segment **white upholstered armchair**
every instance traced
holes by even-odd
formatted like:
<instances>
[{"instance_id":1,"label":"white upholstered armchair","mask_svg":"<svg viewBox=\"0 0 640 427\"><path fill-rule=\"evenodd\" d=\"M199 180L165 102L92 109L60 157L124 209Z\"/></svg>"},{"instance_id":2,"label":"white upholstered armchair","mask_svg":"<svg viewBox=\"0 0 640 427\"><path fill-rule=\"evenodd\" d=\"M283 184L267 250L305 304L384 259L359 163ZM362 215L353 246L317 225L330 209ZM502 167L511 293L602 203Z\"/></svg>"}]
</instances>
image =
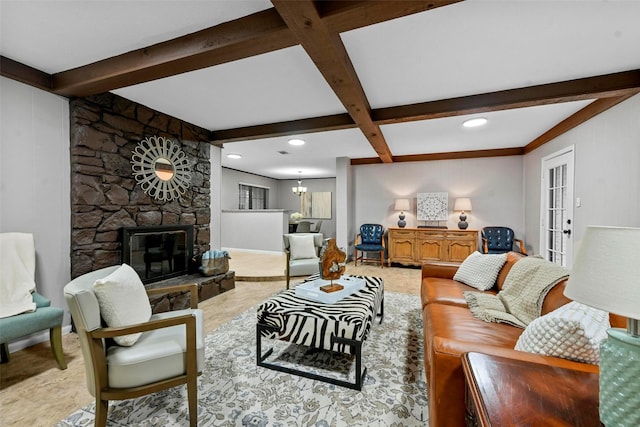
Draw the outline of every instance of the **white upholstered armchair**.
<instances>
[{"instance_id":1,"label":"white upholstered armchair","mask_svg":"<svg viewBox=\"0 0 640 427\"><path fill-rule=\"evenodd\" d=\"M190 426L197 426L197 375L202 371L204 355L203 313L197 308L198 300L196 284L177 286L148 290L147 293L163 293L190 290L191 305L189 309L151 315L150 307L133 294L140 291L137 281L130 273L136 273L131 267L124 265L105 268L82 275L65 285L64 292L80 341L84 360L88 390L96 399L96 426L106 426L108 400L130 399L183 384L187 385ZM112 326L118 322L123 323L129 315L139 319L141 315L146 321L136 321L128 326ZM117 314L121 300L127 300L134 312L121 311L119 318ZM128 281L135 283L135 290L130 290ZM112 338L120 339L121 344L114 343ZM122 294L131 296L123 299Z\"/></svg>"}]
</instances>

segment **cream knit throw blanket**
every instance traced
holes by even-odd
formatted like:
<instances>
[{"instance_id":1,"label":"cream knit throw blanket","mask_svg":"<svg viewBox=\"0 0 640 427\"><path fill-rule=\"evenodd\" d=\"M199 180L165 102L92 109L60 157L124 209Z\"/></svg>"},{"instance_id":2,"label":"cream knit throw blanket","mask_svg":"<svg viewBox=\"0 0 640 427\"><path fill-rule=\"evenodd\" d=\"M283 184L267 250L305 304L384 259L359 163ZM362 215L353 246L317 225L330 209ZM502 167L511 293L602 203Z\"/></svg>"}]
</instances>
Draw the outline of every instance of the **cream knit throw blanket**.
<instances>
[{"instance_id":1,"label":"cream knit throw blanket","mask_svg":"<svg viewBox=\"0 0 640 427\"><path fill-rule=\"evenodd\" d=\"M32 293L35 289L35 248L33 235L28 233L0 233L0 319L22 313L35 311L36 305L33 301Z\"/></svg>"},{"instance_id":2,"label":"cream knit throw blanket","mask_svg":"<svg viewBox=\"0 0 640 427\"><path fill-rule=\"evenodd\" d=\"M505 323L524 328L533 320L541 315L542 304L547 293L557 284L568 277L569 273L567 269L540 258L528 257L522 259L515 263L506 278L502 290L496 295L479 292L464 292L464 296L473 315L478 318L488 322Z\"/></svg>"}]
</instances>

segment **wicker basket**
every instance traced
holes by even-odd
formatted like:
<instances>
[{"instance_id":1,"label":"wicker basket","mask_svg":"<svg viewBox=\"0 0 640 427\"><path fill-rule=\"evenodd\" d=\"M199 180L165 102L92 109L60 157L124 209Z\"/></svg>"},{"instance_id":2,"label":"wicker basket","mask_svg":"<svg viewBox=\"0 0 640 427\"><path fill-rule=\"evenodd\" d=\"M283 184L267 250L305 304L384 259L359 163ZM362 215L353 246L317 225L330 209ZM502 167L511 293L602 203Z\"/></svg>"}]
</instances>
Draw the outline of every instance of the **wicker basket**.
<instances>
[{"instance_id":1,"label":"wicker basket","mask_svg":"<svg viewBox=\"0 0 640 427\"><path fill-rule=\"evenodd\" d=\"M212 276L227 273L229 269L228 257L219 257L217 258L213 258L203 259L202 262L201 272L206 276Z\"/></svg>"}]
</instances>

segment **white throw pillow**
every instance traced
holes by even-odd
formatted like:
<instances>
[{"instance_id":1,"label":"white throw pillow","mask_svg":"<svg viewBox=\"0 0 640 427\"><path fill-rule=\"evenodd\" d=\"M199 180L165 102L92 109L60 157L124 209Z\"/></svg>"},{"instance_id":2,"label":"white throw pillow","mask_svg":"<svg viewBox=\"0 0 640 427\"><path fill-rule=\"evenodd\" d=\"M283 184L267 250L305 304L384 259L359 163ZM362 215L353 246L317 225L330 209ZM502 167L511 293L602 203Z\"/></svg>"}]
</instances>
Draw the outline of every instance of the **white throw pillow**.
<instances>
[{"instance_id":1,"label":"white throw pillow","mask_svg":"<svg viewBox=\"0 0 640 427\"><path fill-rule=\"evenodd\" d=\"M515 348L517 350L557 357L593 364L599 364L599 346L601 341L607 337L606 330L610 328L609 316L607 312L584 305L577 302L571 302L551 312L532 321L518 339Z\"/></svg>"},{"instance_id":2,"label":"white throw pillow","mask_svg":"<svg viewBox=\"0 0 640 427\"><path fill-rule=\"evenodd\" d=\"M123 265L106 277L95 281L93 289L98 301L102 317L109 327L115 327L126 326L149 321L152 314L150 303L144 286L138 275L133 268L126 264ZM114 338L117 344L124 346L132 346L142 334L137 333Z\"/></svg>"},{"instance_id":3,"label":"white throw pillow","mask_svg":"<svg viewBox=\"0 0 640 427\"><path fill-rule=\"evenodd\" d=\"M469 255L462 263L455 274L453 279L466 284L480 290L485 291L493 287L497 279L499 272L505 263L507 258L507 254L482 254L476 251Z\"/></svg>"},{"instance_id":4,"label":"white throw pillow","mask_svg":"<svg viewBox=\"0 0 640 427\"><path fill-rule=\"evenodd\" d=\"M298 236L294 235L290 235L289 238L290 254L291 260L300 259L306 259L317 258L317 255L314 243L314 235L304 235Z\"/></svg>"}]
</instances>

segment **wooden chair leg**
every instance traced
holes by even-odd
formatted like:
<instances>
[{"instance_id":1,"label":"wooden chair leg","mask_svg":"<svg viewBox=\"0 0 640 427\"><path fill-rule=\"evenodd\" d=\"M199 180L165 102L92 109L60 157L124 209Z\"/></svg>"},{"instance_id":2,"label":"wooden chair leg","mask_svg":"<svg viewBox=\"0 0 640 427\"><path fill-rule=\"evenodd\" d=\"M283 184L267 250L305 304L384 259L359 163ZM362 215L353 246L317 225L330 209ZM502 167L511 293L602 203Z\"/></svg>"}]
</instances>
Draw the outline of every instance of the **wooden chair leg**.
<instances>
[{"instance_id":1,"label":"wooden chair leg","mask_svg":"<svg viewBox=\"0 0 640 427\"><path fill-rule=\"evenodd\" d=\"M8 343L2 343L0 346L0 363L5 363L9 362L10 358Z\"/></svg>"},{"instance_id":2,"label":"wooden chair leg","mask_svg":"<svg viewBox=\"0 0 640 427\"><path fill-rule=\"evenodd\" d=\"M355 266L357 266L358 256L358 250L356 249L354 249L354 258Z\"/></svg>"},{"instance_id":3,"label":"wooden chair leg","mask_svg":"<svg viewBox=\"0 0 640 427\"><path fill-rule=\"evenodd\" d=\"M380 254L380 262L381 268L384 268L384 251L381 251Z\"/></svg>"},{"instance_id":4,"label":"wooden chair leg","mask_svg":"<svg viewBox=\"0 0 640 427\"><path fill-rule=\"evenodd\" d=\"M108 400L103 400L98 397L96 399L96 404L95 427L106 427L107 416L108 412Z\"/></svg>"},{"instance_id":5,"label":"wooden chair leg","mask_svg":"<svg viewBox=\"0 0 640 427\"><path fill-rule=\"evenodd\" d=\"M54 357L58 365L59 369L63 370L67 369L67 365L65 359L63 351L62 343L62 339L61 326L57 326L50 329L50 343Z\"/></svg>"},{"instance_id":6,"label":"wooden chair leg","mask_svg":"<svg viewBox=\"0 0 640 427\"><path fill-rule=\"evenodd\" d=\"M197 394L197 378L192 379L187 382L188 405L189 413L189 419L190 427L196 427L198 419L198 412L197 405L198 401Z\"/></svg>"}]
</instances>

